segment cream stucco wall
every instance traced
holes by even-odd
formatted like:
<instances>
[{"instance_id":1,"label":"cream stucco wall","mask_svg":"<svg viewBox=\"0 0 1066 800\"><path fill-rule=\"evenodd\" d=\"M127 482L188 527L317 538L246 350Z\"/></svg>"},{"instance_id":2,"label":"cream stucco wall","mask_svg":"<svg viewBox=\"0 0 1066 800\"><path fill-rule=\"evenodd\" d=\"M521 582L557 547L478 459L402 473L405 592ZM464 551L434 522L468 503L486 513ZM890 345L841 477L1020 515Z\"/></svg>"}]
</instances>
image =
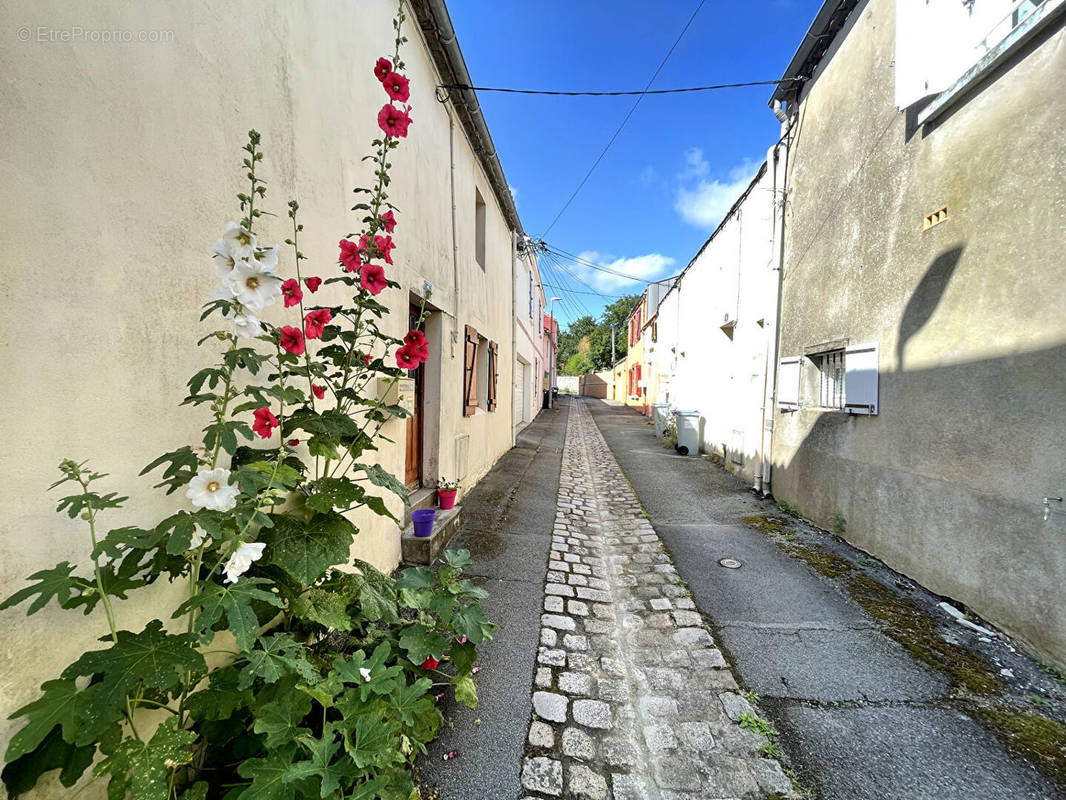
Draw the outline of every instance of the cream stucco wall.
<instances>
[{"instance_id":1,"label":"cream stucco wall","mask_svg":"<svg viewBox=\"0 0 1066 800\"><path fill-rule=\"evenodd\" d=\"M536 256L530 252L516 256L514 272L515 322L515 360L513 382L514 431L516 435L535 418L542 404L542 394L544 383L542 359L545 336L540 310L544 305L544 296Z\"/></svg>"},{"instance_id":2,"label":"cream stucco wall","mask_svg":"<svg viewBox=\"0 0 1066 800\"><path fill-rule=\"evenodd\" d=\"M248 128L260 130L266 155L260 175L268 181L267 209L280 215L260 220L261 239L280 242L288 235L285 202L297 197L305 230L301 244L313 271L328 277L336 267L338 239L359 227L351 188L372 182L362 157L378 132L375 114L386 99L371 72L374 59L391 51L393 2L200 2L195 7L125 2L79 7L60 1L16 0L0 7L0 28L12 33L0 56L5 91L0 113L0 219L8 284L2 298L2 395L8 432L0 463L0 593L8 595L31 573L66 559L86 569L87 538L81 523L57 516L48 489L62 457L87 458L110 475L107 486L132 498L126 510L108 515L108 525L150 525L186 503L181 494L164 496L136 473L159 453L199 439L204 415L179 406L187 377L213 359L210 347L198 351L199 309L216 280L208 251L227 220L238 217L234 195L247 187L239 165ZM464 483L476 481L511 444L512 329L511 232L463 130L433 95L437 77L416 25L408 20L406 52L415 124L395 156L390 198L398 207L397 249L388 275L403 285L378 297L395 310L383 325L390 334L403 334L409 299L431 283L433 357L427 367L425 479L456 473L459 454L465 452ZM0 749L20 724L6 718L100 634L104 620L48 609L26 619L25 606L0 613L5 634L0 666ZM497 411L462 417L462 328L469 323L500 346ZM359 515L355 555L390 570L400 557L397 527L373 515ZM169 606L161 586L117 606L121 626L134 629ZM383 432L398 443L382 447L380 462L398 476L403 472L404 426L393 420ZM474 188L487 202L486 268L474 262ZM133 42L56 41L73 28L132 32ZM138 32L151 30L159 41L139 42ZM280 305L269 312L272 322L286 318ZM291 256L284 254L281 273L292 274ZM456 216L453 242L453 179Z\"/></svg>"},{"instance_id":3,"label":"cream stucco wall","mask_svg":"<svg viewBox=\"0 0 1066 800\"><path fill-rule=\"evenodd\" d=\"M894 107L895 1L861 2L801 96L791 145L780 355L801 355L824 342L879 343L880 409L876 417L817 410L816 369L805 359L803 409L775 415L773 493L828 529L838 513L846 520L846 537L937 592L952 597L1060 663L1066 663L1066 519L1060 506L1044 521L1042 497L1064 495L1066 476L1062 448L1066 416L1066 199L1065 98L1047 87L1066 72L1066 15L988 74L951 111L929 126L915 126L916 108L898 113ZM924 215L947 205L948 221L923 231Z\"/></svg>"}]
</instances>

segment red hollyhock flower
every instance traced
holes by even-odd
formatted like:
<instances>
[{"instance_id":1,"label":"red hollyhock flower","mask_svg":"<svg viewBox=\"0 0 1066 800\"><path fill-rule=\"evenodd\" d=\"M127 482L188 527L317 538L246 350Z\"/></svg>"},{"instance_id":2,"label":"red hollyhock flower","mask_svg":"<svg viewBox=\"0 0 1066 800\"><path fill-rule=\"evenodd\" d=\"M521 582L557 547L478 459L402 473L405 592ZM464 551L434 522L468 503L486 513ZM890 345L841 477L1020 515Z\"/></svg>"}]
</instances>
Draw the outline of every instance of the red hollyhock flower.
<instances>
[{"instance_id":1,"label":"red hollyhock flower","mask_svg":"<svg viewBox=\"0 0 1066 800\"><path fill-rule=\"evenodd\" d=\"M410 99L409 79L395 71L391 71L382 81L384 89L392 100L405 103Z\"/></svg>"},{"instance_id":2,"label":"red hollyhock flower","mask_svg":"<svg viewBox=\"0 0 1066 800\"><path fill-rule=\"evenodd\" d=\"M326 389L325 385L316 384L312 384L312 391L314 395L317 399L323 399L325 395Z\"/></svg>"},{"instance_id":3,"label":"red hollyhock flower","mask_svg":"<svg viewBox=\"0 0 1066 800\"><path fill-rule=\"evenodd\" d=\"M295 447L299 445L299 439L291 439L286 443L291 447Z\"/></svg>"},{"instance_id":4,"label":"red hollyhock flower","mask_svg":"<svg viewBox=\"0 0 1066 800\"><path fill-rule=\"evenodd\" d=\"M423 342L421 345L408 345L412 348L412 352L419 361L419 363L423 363L427 361L429 357L428 343Z\"/></svg>"},{"instance_id":5,"label":"red hollyhock flower","mask_svg":"<svg viewBox=\"0 0 1066 800\"><path fill-rule=\"evenodd\" d=\"M362 264L361 250L365 249L362 245L362 241L358 244L345 239L339 241L340 251L339 259L344 265L345 272L357 272Z\"/></svg>"},{"instance_id":6,"label":"red hollyhock flower","mask_svg":"<svg viewBox=\"0 0 1066 800\"><path fill-rule=\"evenodd\" d=\"M260 437L266 439L271 437L273 429L279 426L279 421L272 413L268 407L265 406L254 411L254 420L252 428Z\"/></svg>"},{"instance_id":7,"label":"red hollyhock flower","mask_svg":"<svg viewBox=\"0 0 1066 800\"><path fill-rule=\"evenodd\" d=\"M387 59L383 57L378 59L374 68L374 73L379 81L384 81L392 71L392 63Z\"/></svg>"},{"instance_id":8,"label":"red hollyhock flower","mask_svg":"<svg viewBox=\"0 0 1066 800\"><path fill-rule=\"evenodd\" d=\"M311 293L315 293L322 284L322 277L313 276L305 279L305 283L308 289Z\"/></svg>"},{"instance_id":9,"label":"red hollyhock flower","mask_svg":"<svg viewBox=\"0 0 1066 800\"><path fill-rule=\"evenodd\" d=\"M397 224L393 211L390 210L381 215L380 219L386 232L391 234L394 230Z\"/></svg>"},{"instance_id":10,"label":"red hollyhock flower","mask_svg":"<svg viewBox=\"0 0 1066 800\"><path fill-rule=\"evenodd\" d=\"M287 351L296 355L302 355L305 351L305 345L304 336L300 329L292 326L283 326L279 328L280 335L279 340L280 346Z\"/></svg>"},{"instance_id":11,"label":"red hollyhock flower","mask_svg":"<svg viewBox=\"0 0 1066 800\"><path fill-rule=\"evenodd\" d=\"M360 276L360 285L375 296L387 287L387 281L383 267L378 265L368 264L362 270Z\"/></svg>"},{"instance_id":12,"label":"red hollyhock flower","mask_svg":"<svg viewBox=\"0 0 1066 800\"><path fill-rule=\"evenodd\" d=\"M304 321L304 334L307 339L318 339L322 334L324 328L332 319L331 311L325 307L308 312L305 316Z\"/></svg>"},{"instance_id":13,"label":"red hollyhock flower","mask_svg":"<svg viewBox=\"0 0 1066 800\"><path fill-rule=\"evenodd\" d=\"M405 344L412 345L421 346L426 344L426 340L422 331L417 329L412 329L405 335L403 340Z\"/></svg>"},{"instance_id":14,"label":"red hollyhock flower","mask_svg":"<svg viewBox=\"0 0 1066 800\"><path fill-rule=\"evenodd\" d=\"M398 367L409 370L417 368L421 362L413 348L409 345L404 345L397 350L395 356L396 362Z\"/></svg>"},{"instance_id":15,"label":"red hollyhock flower","mask_svg":"<svg viewBox=\"0 0 1066 800\"><path fill-rule=\"evenodd\" d=\"M388 137L402 138L407 136L409 125L413 122L407 109L402 110L390 104L386 104L379 112L378 121L379 126Z\"/></svg>"},{"instance_id":16,"label":"red hollyhock flower","mask_svg":"<svg viewBox=\"0 0 1066 800\"><path fill-rule=\"evenodd\" d=\"M391 256L391 252L396 246L390 236L374 236L374 246L380 255L387 264L393 264Z\"/></svg>"},{"instance_id":17,"label":"red hollyhock flower","mask_svg":"<svg viewBox=\"0 0 1066 800\"><path fill-rule=\"evenodd\" d=\"M372 356L368 354L363 357L364 364L368 366L370 365L372 361Z\"/></svg>"},{"instance_id":18,"label":"red hollyhock flower","mask_svg":"<svg viewBox=\"0 0 1066 800\"><path fill-rule=\"evenodd\" d=\"M431 656L428 656L425 660L421 665L422 669L435 669L439 666L439 661Z\"/></svg>"},{"instance_id":19,"label":"red hollyhock flower","mask_svg":"<svg viewBox=\"0 0 1066 800\"><path fill-rule=\"evenodd\" d=\"M294 278L290 278L282 283L281 288L284 306L287 308L297 304L302 301L303 294L298 281Z\"/></svg>"}]
</instances>

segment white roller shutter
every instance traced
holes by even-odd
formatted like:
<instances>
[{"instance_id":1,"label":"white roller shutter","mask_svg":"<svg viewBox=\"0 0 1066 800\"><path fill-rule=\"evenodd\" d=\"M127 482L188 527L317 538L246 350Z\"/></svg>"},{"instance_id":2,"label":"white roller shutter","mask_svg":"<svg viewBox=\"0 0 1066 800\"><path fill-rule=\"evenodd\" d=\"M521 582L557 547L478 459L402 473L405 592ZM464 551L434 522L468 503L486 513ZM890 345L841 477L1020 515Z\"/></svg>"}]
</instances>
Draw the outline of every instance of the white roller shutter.
<instances>
[{"instance_id":1,"label":"white roller shutter","mask_svg":"<svg viewBox=\"0 0 1066 800\"><path fill-rule=\"evenodd\" d=\"M797 410L799 406L800 384L800 372L802 356L780 358L777 379L777 405L780 410Z\"/></svg>"},{"instance_id":2,"label":"white roller shutter","mask_svg":"<svg viewBox=\"0 0 1066 800\"><path fill-rule=\"evenodd\" d=\"M878 413L878 388L879 349L877 342L847 346L845 350L845 410L854 414L870 414L874 415Z\"/></svg>"}]
</instances>

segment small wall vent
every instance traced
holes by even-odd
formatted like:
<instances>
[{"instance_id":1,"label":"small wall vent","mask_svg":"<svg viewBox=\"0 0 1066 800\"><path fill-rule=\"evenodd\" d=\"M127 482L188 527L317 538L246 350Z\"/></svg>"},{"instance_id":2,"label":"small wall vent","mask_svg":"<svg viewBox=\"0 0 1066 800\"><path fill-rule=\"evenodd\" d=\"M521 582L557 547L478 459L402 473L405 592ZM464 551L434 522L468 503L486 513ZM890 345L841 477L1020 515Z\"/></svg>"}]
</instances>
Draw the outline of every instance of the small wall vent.
<instances>
[{"instance_id":1,"label":"small wall vent","mask_svg":"<svg viewBox=\"0 0 1066 800\"><path fill-rule=\"evenodd\" d=\"M944 206L929 214L924 217L922 230L926 230L939 224L947 220L948 216L948 210L947 206Z\"/></svg>"}]
</instances>

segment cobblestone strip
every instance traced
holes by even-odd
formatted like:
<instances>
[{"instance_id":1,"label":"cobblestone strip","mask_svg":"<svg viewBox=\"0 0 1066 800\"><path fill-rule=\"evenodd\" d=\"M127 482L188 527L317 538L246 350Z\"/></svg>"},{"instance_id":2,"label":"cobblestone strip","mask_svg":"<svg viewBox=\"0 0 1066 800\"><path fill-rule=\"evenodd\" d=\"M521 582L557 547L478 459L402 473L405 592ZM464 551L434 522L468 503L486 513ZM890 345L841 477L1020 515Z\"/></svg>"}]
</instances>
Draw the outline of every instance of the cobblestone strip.
<instances>
[{"instance_id":1,"label":"cobblestone strip","mask_svg":"<svg viewBox=\"0 0 1066 800\"><path fill-rule=\"evenodd\" d=\"M526 798L577 798L584 800L704 800L764 798L774 792L793 797L791 783L776 761L759 757L766 738L731 721L753 709L739 693L736 682L656 534L652 528L585 405L577 399L570 406L545 594L533 695L533 712L521 774Z\"/></svg>"}]
</instances>

